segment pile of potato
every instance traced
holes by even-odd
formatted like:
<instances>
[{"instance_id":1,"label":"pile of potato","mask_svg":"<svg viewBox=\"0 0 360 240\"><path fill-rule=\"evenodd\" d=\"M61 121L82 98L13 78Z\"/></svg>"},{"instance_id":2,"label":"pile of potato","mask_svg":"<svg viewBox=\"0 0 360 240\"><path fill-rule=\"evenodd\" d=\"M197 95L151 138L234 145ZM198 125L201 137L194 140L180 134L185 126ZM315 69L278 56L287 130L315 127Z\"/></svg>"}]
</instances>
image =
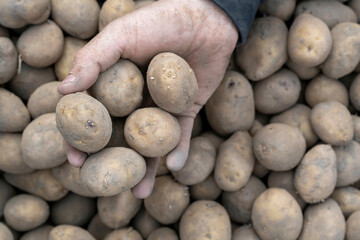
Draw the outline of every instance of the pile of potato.
<instances>
[{"instance_id":1,"label":"pile of potato","mask_svg":"<svg viewBox=\"0 0 360 240\"><path fill-rule=\"evenodd\" d=\"M165 161L166 156L180 141L180 127L175 115L191 107L198 93L196 76L188 64L180 56L167 52L154 56L145 73L130 61L121 59L113 66L99 75L97 82L85 93L77 93L61 96L57 91L60 82L67 76L76 52L111 21L150 3L155 0L74 0L26 0L20 1L0 0L0 240L122 240L207 240L286 240L299 239L360 240L360 117L356 115L360 110L360 0L268 0L261 4L246 43L235 50L227 71L221 83L195 120L188 159L184 167L178 171L168 171ZM144 200L136 199L130 190L144 177L146 170L145 157L161 157L152 194ZM89 154L83 166L78 168L68 164L63 144L64 139L71 145ZM154 107L141 106L148 94L154 102Z\"/></svg>"}]
</instances>

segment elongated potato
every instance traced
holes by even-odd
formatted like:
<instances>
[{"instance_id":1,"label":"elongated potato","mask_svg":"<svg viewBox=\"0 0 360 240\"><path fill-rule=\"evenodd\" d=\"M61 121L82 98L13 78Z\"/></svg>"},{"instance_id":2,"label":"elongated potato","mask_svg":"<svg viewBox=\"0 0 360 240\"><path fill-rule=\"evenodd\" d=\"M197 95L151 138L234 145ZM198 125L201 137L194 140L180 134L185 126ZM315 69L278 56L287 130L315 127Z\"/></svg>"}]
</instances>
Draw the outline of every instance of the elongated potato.
<instances>
[{"instance_id":1,"label":"elongated potato","mask_svg":"<svg viewBox=\"0 0 360 240\"><path fill-rule=\"evenodd\" d=\"M227 71L221 83L205 105L206 115L210 125L214 131L220 135L226 135L238 130L249 130L255 118L255 110L253 90L248 80L240 73L233 71Z\"/></svg>"},{"instance_id":2,"label":"elongated potato","mask_svg":"<svg viewBox=\"0 0 360 240\"><path fill-rule=\"evenodd\" d=\"M155 230L151 233L147 239L148 240L179 240L179 239L176 232L172 229L168 227L162 227Z\"/></svg>"},{"instance_id":3,"label":"elongated potato","mask_svg":"<svg viewBox=\"0 0 360 240\"><path fill-rule=\"evenodd\" d=\"M243 187L246 183L250 177L254 166L255 159L252 150L252 139L250 135L246 132L237 131L230 138L223 143L220 147L217 158L214 173L216 183L222 190L227 191L236 191Z\"/></svg>"},{"instance_id":4,"label":"elongated potato","mask_svg":"<svg viewBox=\"0 0 360 240\"><path fill-rule=\"evenodd\" d=\"M349 94L352 105L356 108L355 109L359 111L360 109L360 74L358 74L351 84L349 91Z\"/></svg>"},{"instance_id":5,"label":"elongated potato","mask_svg":"<svg viewBox=\"0 0 360 240\"><path fill-rule=\"evenodd\" d=\"M161 226L159 222L158 222L148 213L144 207L142 207L137 213L133 219L132 220L132 226L141 234L144 239L147 239L148 237L151 233L153 231Z\"/></svg>"},{"instance_id":6,"label":"elongated potato","mask_svg":"<svg viewBox=\"0 0 360 240\"><path fill-rule=\"evenodd\" d=\"M0 60L1 58L0 67L0 85L5 83L11 80L15 74L17 69L18 61L17 51L15 46L12 41L8 38L0 36Z\"/></svg>"},{"instance_id":7,"label":"elongated potato","mask_svg":"<svg viewBox=\"0 0 360 240\"><path fill-rule=\"evenodd\" d=\"M0 218L2 218L3 214L3 212L5 205L9 199L15 195L16 193L15 189L10 185L7 183L1 178L0 179Z\"/></svg>"},{"instance_id":8,"label":"elongated potato","mask_svg":"<svg viewBox=\"0 0 360 240\"><path fill-rule=\"evenodd\" d=\"M346 239L349 240L357 240L360 235L360 231L359 227L360 221L360 211L356 211L358 212L354 212L347 220L346 225Z\"/></svg>"},{"instance_id":9,"label":"elongated potato","mask_svg":"<svg viewBox=\"0 0 360 240\"><path fill-rule=\"evenodd\" d=\"M70 225L58 225L52 229L49 235L49 240L74 240L72 239L81 240L96 240L90 233L83 229L79 227Z\"/></svg>"},{"instance_id":10,"label":"elongated potato","mask_svg":"<svg viewBox=\"0 0 360 240\"><path fill-rule=\"evenodd\" d=\"M338 204L341 210L345 217L346 218L347 218L353 213L360 210L360 192L357 188L349 186L345 187L343 187L335 189L331 196L331 198L335 200Z\"/></svg>"},{"instance_id":11,"label":"elongated potato","mask_svg":"<svg viewBox=\"0 0 360 240\"><path fill-rule=\"evenodd\" d=\"M251 240L261 240L251 225L246 225L239 227L234 230L232 234L232 240L244 240L242 239Z\"/></svg>"},{"instance_id":12,"label":"elongated potato","mask_svg":"<svg viewBox=\"0 0 360 240\"><path fill-rule=\"evenodd\" d=\"M101 220L98 213L92 219L87 228L87 231L98 240L99 239L105 239L103 238L113 230L111 229L104 224Z\"/></svg>"},{"instance_id":13,"label":"elongated potato","mask_svg":"<svg viewBox=\"0 0 360 240\"><path fill-rule=\"evenodd\" d=\"M199 200L215 200L218 198L222 191L217 185L214 179L214 175L209 175L205 180L197 184L191 186L190 189L190 195L192 199Z\"/></svg>"},{"instance_id":14,"label":"elongated potato","mask_svg":"<svg viewBox=\"0 0 360 240\"><path fill-rule=\"evenodd\" d=\"M135 4L133 0L107 0L103 5L100 11L99 18L99 31L100 31L107 25L112 21L134 10L135 10Z\"/></svg>"},{"instance_id":15,"label":"elongated potato","mask_svg":"<svg viewBox=\"0 0 360 240\"><path fill-rule=\"evenodd\" d=\"M130 227L128 228L124 228L116 230L108 234L104 239L105 240L117 240L121 239L132 240L143 240L142 236L137 231Z\"/></svg>"},{"instance_id":16,"label":"elongated potato","mask_svg":"<svg viewBox=\"0 0 360 240\"><path fill-rule=\"evenodd\" d=\"M26 233L22 235L20 239L18 240L48 240L51 231L54 227L50 225L42 225L42 226Z\"/></svg>"},{"instance_id":17,"label":"elongated potato","mask_svg":"<svg viewBox=\"0 0 360 240\"><path fill-rule=\"evenodd\" d=\"M14 240L14 238L10 230L6 225L1 222L0 223L0 239L5 240Z\"/></svg>"},{"instance_id":18,"label":"elongated potato","mask_svg":"<svg viewBox=\"0 0 360 240\"><path fill-rule=\"evenodd\" d=\"M264 14L277 17L283 20L283 21L287 21L292 15L295 9L296 1L297 0L269 0L262 2L259 6L259 12L263 13Z\"/></svg>"}]
</instances>

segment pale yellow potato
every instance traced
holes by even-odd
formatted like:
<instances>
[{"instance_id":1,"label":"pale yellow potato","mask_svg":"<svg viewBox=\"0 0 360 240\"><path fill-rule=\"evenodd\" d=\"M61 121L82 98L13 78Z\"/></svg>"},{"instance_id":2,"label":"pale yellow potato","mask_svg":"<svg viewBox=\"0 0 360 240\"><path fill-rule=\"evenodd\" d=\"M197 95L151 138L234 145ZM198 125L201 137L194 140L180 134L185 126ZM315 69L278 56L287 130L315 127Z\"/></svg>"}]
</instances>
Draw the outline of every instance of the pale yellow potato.
<instances>
[{"instance_id":1,"label":"pale yellow potato","mask_svg":"<svg viewBox=\"0 0 360 240\"><path fill-rule=\"evenodd\" d=\"M108 234L104 239L105 240L122 240L120 239L129 240L143 240L142 236L135 230L131 227L127 227L129 228L124 228L116 230Z\"/></svg>"},{"instance_id":2,"label":"pale yellow potato","mask_svg":"<svg viewBox=\"0 0 360 240\"><path fill-rule=\"evenodd\" d=\"M89 232L79 227L70 225L58 225L52 229L49 235L49 239L47 240L75 240L73 239L80 240L96 240Z\"/></svg>"},{"instance_id":3,"label":"pale yellow potato","mask_svg":"<svg viewBox=\"0 0 360 240\"><path fill-rule=\"evenodd\" d=\"M17 50L14 44L9 38L0 36L0 60L1 58L0 67L0 85L6 83L12 79L16 73L18 62L18 57Z\"/></svg>"},{"instance_id":4,"label":"pale yellow potato","mask_svg":"<svg viewBox=\"0 0 360 240\"><path fill-rule=\"evenodd\" d=\"M285 21L289 20L289 19L292 15L295 9L296 1L297 0L269 0L262 2L259 6L259 13L260 11L263 15L264 14L277 17Z\"/></svg>"},{"instance_id":5,"label":"pale yellow potato","mask_svg":"<svg viewBox=\"0 0 360 240\"><path fill-rule=\"evenodd\" d=\"M5 240L14 240L14 238L12 232L10 230L4 223L0 222L0 239Z\"/></svg>"},{"instance_id":6,"label":"pale yellow potato","mask_svg":"<svg viewBox=\"0 0 360 240\"><path fill-rule=\"evenodd\" d=\"M98 213L92 219L89 224L87 228L87 231L98 240L99 239L104 239L104 237L112 231L112 229L106 226L101 220Z\"/></svg>"},{"instance_id":7,"label":"pale yellow potato","mask_svg":"<svg viewBox=\"0 0 360 240\"><path fill-rule=\"evenodd\" d=\"M247 240L261 240L251 225L246 225L239 227L234 230L232 234L232 240L242 240L246 239Z\"/></svg>"},{"instance_id":8,"label":"pale yellow potato","mask_svg":"<svg viewBox=\"0 0 360 240\"><path fill-rule=\"evenodd\" d=\"M303 66L294 62L289 58L287 62L286 61L286 66L291 70L302 80L308 80L314 78L320 71L321 70L317 67L309 67Z\"/></svg>"},{"instance_id":9,"label":"pale yellow potato","mask_svg":"<svg viewBox=\"0 0 360 240\"><path fill-rule=\"evenodd\" d=\"M107 0L103 5L100 11L99 16L99 31L100 31L107 25L112 21L126 14L135 10L135 4L133 0Z\"/></svg>"},{"instance_id":10,"label":"pale yellow potato","mask_svg":"<svg viewBox=\"0 0 360 240\"><path fill-rule=\"evenodd\" d=\"M197 184L190 186L190 195L192 199L199 200L215 200L218 198L222 191L217 185L216 183L213 175L209 175L205 180Z\"/></svg>"},{"instance_id":11,"label":"pale yellow potato","mask_svg":"<svg viewBox=\"0 0 360 240\"><path fill-rule=\"evenodd\" d=\"M177 233L172 229L168 227L162 227L155 230L151 233L147 239L148 240L179 240Z\"/></svg>"},{"instance_id":12,"label":"pale yellow potato","mask_svg":"<svg viewBox=\"0 0 360 240\"><path fill-rule=\"evenodd\" d=\"M50 225L42 225L42 226L31 231L29 231L22 235L20 239L18 240L48 240L51 231L54 227Z\"/></svg>"},{"instance_id":13,"label":"pale yellow potato","mask_svg":"<svg viewBox=\"0 0 360 240\"><path fill-rule=\"evenodd\" d=\"M349 240L356 240L359 238L360 234L360 230L359 226L360 222L360 211L356 211L358 212L354 212L347 220L346 225L346 239Z\"/></svg>"},{"instance_id":14,"label":"pale yellow potato","mask_svg":"<svg viewBox=\"0 0 360 240\"><path fill-rule=\"evenodd\" d=\"M331 196L331 198L337 202L345 218L347 218L353 213L360 210L360 192L357 188L350 186L346 186L348 187L343 187L335 189Z\"/></svg>"},{"instance_id":15,"label":"pale yellow potato","mask_svg":"<svg viewBox=\"0 0 360 240\"><path fill-rule=\"evenodd\" d=\"M155 0L136 0L135 3L135 9L138 9L149 5L157 1Z\"/></svg>"},{"instance_id":16,"label":"pale yellow potato","mask_svg":"<svg viewBox=\"0 0 360 240\"><path fill-rule=\"evenodd\" d=\"M153 231L161 226L159 222L158 222L148 213L144 207L142 207L137 213L133 219L132 220L132 227L133 227L141 234L144 239L147 239L148 237L151 233Z\"/></svg>"}]
</instances>

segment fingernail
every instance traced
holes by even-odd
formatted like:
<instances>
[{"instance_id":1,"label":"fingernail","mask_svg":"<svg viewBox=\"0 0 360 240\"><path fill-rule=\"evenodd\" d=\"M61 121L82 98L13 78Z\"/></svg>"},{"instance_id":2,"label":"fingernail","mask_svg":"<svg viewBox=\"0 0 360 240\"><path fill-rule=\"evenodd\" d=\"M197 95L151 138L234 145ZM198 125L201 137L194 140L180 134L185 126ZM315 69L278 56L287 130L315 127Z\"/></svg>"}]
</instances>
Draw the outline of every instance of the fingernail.
<instances>
[{"instance_id":1,"label":"fingernail","mask_svg":"<svg viewBox=\"0 0 360 240\"><path fill-rule=\"evenodd\" d=\"M62 81L61 85L68 84L69 84L75 81L76 80L76 76L74 74L70 74Z\"/></svg>"}]
</instances>

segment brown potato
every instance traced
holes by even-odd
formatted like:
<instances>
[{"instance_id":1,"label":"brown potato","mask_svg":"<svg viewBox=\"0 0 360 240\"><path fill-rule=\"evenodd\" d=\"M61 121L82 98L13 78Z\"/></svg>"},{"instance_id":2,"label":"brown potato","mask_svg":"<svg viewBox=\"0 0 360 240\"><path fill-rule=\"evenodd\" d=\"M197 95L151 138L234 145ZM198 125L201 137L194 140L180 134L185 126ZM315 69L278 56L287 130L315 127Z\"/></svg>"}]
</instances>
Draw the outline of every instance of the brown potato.
<instances>
[{"instance_id":1,"label":"brown potato","mask_svg":"<svg viewBox=\"0 0 360 240\"><path fill-rule=\"evenodd\" d=\"M222 197L222 205L224 206L233 222L237 223L248 224L251 220L251 211L253 204L255 200L260 194L266 190L266 186L257 177L251 176L245 186L239 190L234 192L223 192Z\"/></svg>"},{"instance_id":2,"label":"brown potato","mask_svg":"<svg viewBox=\"0 0 360 240\"><path fill-rule=\"evenodd\" d=\"M346 225L346 239L349 240L356 240L359 238L360 234L360 230L359 226L360 222L360 211L356 211L358 212L354 212L347 220Z\"/></svg>"},{"instance_id":3,"label":"brown potato","mask_svg":"<svg viewBox=\"0 0 360 240\"><path fill-rule=\"evenodd\" d=\"M111 137L106 147L128 147L128 145L125 139L124 132L125 119L123 118L114 118L113 116L112 121L112 132Z\"/></svg>"},{"instance_id":4,"label":"brown potato","mask_svg":"<svg viewBox=\"0 0 360 240\"><path fill-rule=\"evenodd\" d=\"M197 97L198 89L197 78L196 80L195 74L191 68L185 60L176 54L168 52L164 52L157 55L152 59L148 67L147 74L147 85L152 99L158 106L166 111L173 113L181 113L189 109L194 103Z\"/></svg>"},{"instance_id":5,"label":"brown potato","mask_svg":"<svg viewBox=\"0 0 360 240\"><path fill-rule=\"evenodd\" d=\"M54 227L50 225L42 225L42 226L38 228L28 232L22 235L22 237L18 240L48 240L51 231Z\"/></svg>"},{"instance_id":6,"label":"brown potato","mask_svg":"<svg viewBox=\"0 0 360 240\"><path fill-rule=\"evenodd\" d=\"M180 127L178 121L170 114L158 108L143 108L135 111L127 117L125 124L125 130L124 132L125 138L130 147L146 157L157 157L164 156L176 147L180 139Z\"/></svg>"},{"instance_id":7,"label":"brown potato","mask_svg":"<svg viewBox=\"0 0 360 240\"><path fill-rule=\"evenodd\" d=\"M282 239L296 239L300 234L303 222L303 217L301 209L297 202L286 190L279 188L269 188L269 189L260 194L256 199L253 205L252 210L251 217L254 229L261 239L265 240Z\"/></svg>"},{"instance_id":8,"label":"brown potato","mask_svg":"<svg viewBox=\"0 0 360 240\"><path fill-rule=\"evenodd\" d=\"M67 95L61 98L56 108L56 125L62 135L69 144L82 151L89 153L97 152L106 146L110 139L112 131L112 125L110 116L104 105L91 96L81 93L76 93Z\"/></svg>"},{"instance_id":9,"label":"brown potato","mask_svg":"<svg viewBox=\"0 0 360 240\"><path fill-rule=\"evenodd\" d=\"M191 186L190 189L190 195L192 199L199 200L215 200L218 198L222 191L216 184L215 180L213 175L209 175L205 180L197 184Z\"/></svg>"},{"instance_id":10,"label":"brown potato","mask_svg":"<svg viewBox=\"0 0 360 240\"><path fill-rule=\"evenodd\" d=\"M103 5L100 11L99 18L99 31L100 31L107 25L112 21L134 10L135 10L135 4L133 0L107 0Z\"/></svg>"},{"instance_id":11,"label":"brown potato","mask_svg":"<svg viewBox=\"0 0 360 240\"><path fill-rule=\"evenodd\" d=\"M162 227L155 230L151 233L147 239L148 240L179 240L177 233L172 229L168 227Z\"/></svg>"},{"instance_id":12,"label":"brown potato","mask_svg":"<svg viewBox=\"0 0 360 240\"><path fill-rule=\"evenodd\" d=\"M214 176L216 183L222 190L227 191L236 191L243 187L246 183L250 177L254 166L254 156L252 150L252 139L250 135L246 132L237 131L230 138L223 143L220 147L217 158L214 172Z\"/></svg>"},{"instance_id":13,"label":"brown potato","mask_svg":"<svg viewBox=\"0 0 360 240\"><path fill-rule=\"evenodd\" d=\"M251 127L255 117L255 110L253 90L248 80L240 73L233 71L227 71L221 83L205 105L206 115L210 125L215 132L222 136L230 134L238 130L247 130Z\"/></svg>"},{"instance_id":14,"label":"brown potato","mask_svg":"<svg viewBox=\"0 0 360 240\"><path fill-rule=\"evenodd\" d=\"M0 37L5 37L9 38L10 37L8 29L3 26L0 25Z\"/></svg>"},{"instance_id":15,"label":"brown potato","mask_svg":"<svg viewBox=\"0 0 360 240\"><path fill-rule=\"evenodd\" d=\"M51 20L47 20L46 22L39 25L35 25L30 27L21 34L18 40L16 45L18 50L21 55L22 60L29 65L33 67L39 67L37 68L47 67L54 63L59 59L61 55L63 50L64 40L63 34L60 28Z\"/></svg>"},{"instance_id":16,"label":"brown potato","mask_svg":"<svg viewBox=\"0 0 360 240\"><path fill-rule=\"evenodd\" d=\"M187 187L177 182L170 176L166 175L167 176L156 177L154 187L151 195L144 200L144 205L148 213L153 217L159 222L166 225L174 223L179 220L181 216L189 204L190 200L188 189Z\"/></svg>"},{"instance_id":17,"label":"brown potato","mask_svg":"<svg viewBox=\"0 0 360 240\"><path fill-rule=\"evenodd\" d=\"M243 239L250 240L261 240L251 225L246 225L239 227L234 230L232 236L232 240L245 240Z\"/></svg>"},{"instance_id":18,"label":"brown potato","mask_svg":"<svg viewBox=\"0 0 360 240\"><path fill-rule=\"evenodd\" d=\"M60 182L53 176L50 169L40 170L25 174L4 174L5 180L12 185L24 191L32 194L42 198L47 201L56 201L64 197L68 192L68 190L62 186Z\"/></svg>"},{"instance_id":19,"label":"brown potato","mask_svg":"<svg viewBox=\"0 0 360 240\"><path fill-rule=\"evenodd\" d=\"M117 195L109 197L99 197L97 201L97 207L100 219L107 227L115 229L120 228L126 226L135 215L141 206L142 200L138 199L132 194L131 190L127 190Z\"/></svg>"},{"instance_id":20,"label":"brown potato","mask_svg":"<svg viewBox=\"0 0 360 240\"><path fill-rule=\"evenodd\" d=\"M4 210L4 216L7 223L12 229L19 231L27 231L35 228L42 225L47 219L49 215L49 207L47 203L43 200L37 197L31 195L25 194L20 194L10 199L6 204Z\"/></svg>"},{"instance_id":21,"label":"brown potato","mask_svg":"<svg viewBox=\"0 0 360 240\"><path fill-rule=\"evenodd\" d=\"M236 63L245 73L245 75L248 79L256 81L261 80L271 75L280 69L287 60L287 40L288 30L285 24L281 19L274 17L264 17L255 19L250 30L246 43L237 48L236 53Z\"/></svg>"},{"instance_id":22,"label":"brown potato","mask_svg":"<svg viewBox=\"0 0 360 240\"><path fill-rule=\"evenodd\" d=\"M23 131L30 121L30 115L28 110L24 104L19 97L5 89L0 87L0 103L1 101L0 110L0 132L19 132Z\"/></svg>"},{"instance_id":23,"label":"brown potato","mask_svg":"<svg viewBox=\"0 0 360 240\"><path fill-rule=\"evenodd\" d=\"M254 94L255 104L256 110L261 113L268 114L274 114L279 113L287 109L292 106L298 101L300 94L301 86L299 78L294 73L289 70L285 69L281 69L281 70L267 78L257 83L254 87Z\"/></svg>"},{"instance_id":24,"label":"brown potato","mask_svg":"<svg viewBox=\"0 0 360 240\"><path fill-rule=\"evenodd\" d=\"M133 227L141 234L143 238L147 239L148 237L151 233L153 231L161 226L159 222L158 222L146 211L144 207L142 207L137 213L133 219L132 220L132 227Z\"/></svg>"},{"instance_id":25,"label":"brown potato","mask_svg":"<svg viewBox=\"0 0 360 240\"><path fill-rule=\"evenodd\" d=\"M15 189L1 178L0 179L0 217L1 219L3 215L3 211L6 203L11 197L13 197L16 193Z\"/></svg>"},{"instance_id":26,"label":"brown potato","mask_svg":"<svg viewBox=\"0 0 360 240\"><path fill-rule=\"evenodd\" d=\"M99 100L106 108L112 117L123 117L128 115L140 106L143 98L142 95L144 83L142 74L135 64L134 64L128 60L120 59L120 60L104 72L100 73L99 77L93 86L89 90L92 96Z\"/></svg>"},{"instance_id":27,"label":"brown potato","mask_svg":"<svg viewBox=\"0 0 360 240\"><path fill-rule=\"evenodd\" d=\"M64 40L64 46L62 55L54 65L55 72L57 77L59 81L63 81L68 75L71 69L73 61L75 57L76 52L86 45L87 41L84 41L73 37L67 36ZM58 5L64 4L64 8L65 7L67 3L59 2L55 0L51 0L54 2L58 2L57 6ZM91 2L95 2L95 4L97 4L94 0L90 0ZM79 0L78 0L74 2L79 2ZM88 8L84 8L85 11ZM74 8L73 6L70 10ZM69 13L71 12L73 11L69 11Z\"/></svg>"},{"instance_id":28,"label":"brown potato","mask_svg":"<svg viewBox=\"0 0 360 240\"><path fill-rule=\"evenodd\" d=\"M5 240L14 240L13 234L12 234L10 230L6 225L1 222L0 223L0 239Z\"/></svg>"},{"instance_id":29,"label":"brown potato","mask_svg":"<svg viewBox=\"0 0 360 240\"><path fill-rule=\"evenodd\" d=\"M349 92L350 99L352 104L355 108L355 109L359 111L360 109L360 75L359 73L353 81L350 87Z\"/></svg>"},{"instance_id":30,"label":"brown potato","mask_svg":"<svg viewBox=\"0 0 360 240\"><path fill-rule=\"evenodd\" d=\"M230 219L226 211L219 203L212 201L202 200L193 202L187 209L181 218L180 225L180 239L193 240L205 239L218 240L231 240L231 226Z\"/></svg>"},{"instance_id":31,"label":"brown potato","mask_svg":"<svg viewBox=\"0 0 360 240\"><path fill-rule=\"evenodd\" d=\"M167 156L164 156L160 157L160 158L156 174L156 176L160 176L168 174L170 172L168 168L167 169L166 160Z\"/></svg>"},{"instance_id":32,"label":"brown potato","mask_svg":"<svg viewBox=\"0 0 360 240\"><path fill-rule=\"evenodd\" d=\"M295 9L296 1L297 0L269 0L262 2L259 6L259 12L266 15L277 17L283 20L283 21L287 21L292 15Z\"/></svg>"},{"instance_id":33,"label":"brown potato","mask_svg":"<svg viewBox=\"0 0 360 240\"><path fill-rule=\"evenodd\" d=\"M336 202L332 199L328 199L324 202L319 204L313 205L308 206L304 213L304 225L299 240L322 239L343 240L345 236L345 220L340 208Z\"/></svg>"},{"instance_id":34,"label":"brown potato","mask_svg":"<svg viewBox=\"0 0 360 240\"><path fill-rule=\"evenodd\" d=\"M92 219L87 228L87 231L98 240L103 239L104 239L106 235L110 233L112 230L112 229L106 226L101 220L98 213Z\"/></svg>"},{"instance_id":35,"label":"brown potato","mask_svg":"<svg viewBox=\"0 0 360 240\"><path fill-rule=\"evenodd\" d=\"M17 51L15 46L12 41L8 38L0 36L0 60L1 58L0 67L0 85L5 83L11 80L15 74L17 69L18 61Z\"/></svg>"},{"instance_id":36,"label":"brown potato","mask_svg":"<svg viewBox=\"0 0 360 240\"><path fill-rule=\"evenodd\" d=\"M117 147L112 148L106 148L96 153L90 155L85 162L80 171L80 178L84 185L97 196L112 196L128 190L137 184L144 177L146 170L146 165L145 161L141 155L129 148Z\"/></svg>"},{"instance_id":37,"label":"brown potato","mask_svg":"<svg viewBox=\"0 0 360 240\"><path fill-rule=\"evenodd\" d=\"M356 115L352 115L353 124L354 128L354 136L353 140L356 140L354 141L360 142L360 117Z\"/></svg>"},{"instance_id":38,"label":"brown potato","mask_svg":"<svg viewBox=\"0 0 360 240\"><path fill-rule=\"evenodd\" d=\"M360 60L360 47L358 47L360 44L360 25L355 23L345 22L346 23L341 23L335 26L331 31L333 42L333 47L330 54L326 60L321 66L322 71L327 77L336 79L343 77L348 74L355 70ZM336 2L335 0L330 2Z\"/></svg>"},{"instance_id":39,"label":"brown potato","mask_svg":"<svg viewBox=\"0 0 360 240\"><path fill-rule=\"evenodd\" d=\"M83 229L79 227L70 225L58 225L52 229L49 235L49 240L75 240L73 239L80 240L96 240L90 233Z\"/></svg>"},{"instance_id":40,"label":"brown potato","mask_svg":"<svg viewBox=\"0 0 360 240\"><path fill-rule=\"evenodd\" d=\"M343 214L344 214L345 218L347 218L353 213L360 210L360 192L357 188L349 186L345 187L343 187L335 189L331 196L331 198L335 200L338 204L341 209Z\"/></svg>"},{"instance_id":41,"label":"brown potato","mask_svg":"<svg viewBox=\"0 0 360 240\"><path fill-rule=\"evenodd\" d=\"M354 131L351 115L347 108L342 104L336 101L326 101L318 104L312 109L310 117L311 124L313 129L320 139L326 143L331 144L337 146L343 146L349 143L353 139Z\"/></svg>"},{"instance_id":42,"label":"brown potato","mask_svg":"<svg viewBox=\"0 0 360 240\"><path fill-rule=\"evenodd\" d=\"M331 195L335 187L336 183L337 176L336 165L336 156L334 151L330 145L320 144L314 147L307 152L296 169L295 171L294 184L297 191L302 198L304 200L309 203L317 203L322 201Z\"/></svg>"},{"instance_id":43,"label":"brown potato","mask_svg":"<svg viewBox=\"0 0 360 240\"><path fill-rule=\"evenodd\" d=\"M130 228L124 228L116 230L108 234L104 239L105 240L122 240L120 239L129 240L143 240L142 236L135 230L133 228L129 227Z\"/></svg>"}]
</instances>

